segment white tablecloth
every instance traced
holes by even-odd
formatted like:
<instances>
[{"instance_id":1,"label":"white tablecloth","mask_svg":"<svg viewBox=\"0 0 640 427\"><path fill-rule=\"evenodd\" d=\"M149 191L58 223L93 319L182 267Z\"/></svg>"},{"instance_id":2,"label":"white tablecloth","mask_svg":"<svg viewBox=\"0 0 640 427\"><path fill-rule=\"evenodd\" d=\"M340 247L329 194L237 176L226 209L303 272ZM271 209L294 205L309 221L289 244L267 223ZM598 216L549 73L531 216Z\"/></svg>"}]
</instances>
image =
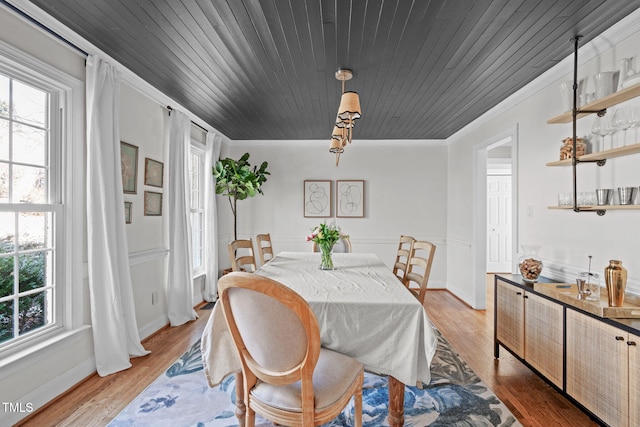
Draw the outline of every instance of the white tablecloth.
<instances>
[{"instance_id":1,"label":"white tablecloth","mask_svg":"<svg viewBox=\"0 0 640 427\"><path fill-rule=\"evenodd\" d=\"M430 383L430 363L436 350L437 339L424 309L417 300L398 280L391 271L376 255L357 253L333 255L335 270L319 270L320 253L283 252L258 270L257 274L276 280L291 288L305 298L316 315L320 328L322 346L355 358L364 364L366 370L378 374L390 375L405 384L414 385L419 381ZM221 307L216 304L202 335L202 350L204 367L210 385L219 384L228 374L241 370L239 359L225 323Z\"/></svg>"}]
</instances>

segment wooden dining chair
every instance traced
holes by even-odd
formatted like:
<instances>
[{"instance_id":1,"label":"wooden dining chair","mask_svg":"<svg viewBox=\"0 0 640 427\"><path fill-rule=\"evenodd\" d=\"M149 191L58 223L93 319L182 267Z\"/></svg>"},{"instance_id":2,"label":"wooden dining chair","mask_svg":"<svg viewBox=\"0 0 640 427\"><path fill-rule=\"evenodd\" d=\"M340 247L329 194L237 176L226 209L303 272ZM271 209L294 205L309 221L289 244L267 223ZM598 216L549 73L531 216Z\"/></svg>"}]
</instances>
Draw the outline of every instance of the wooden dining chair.
<instances>
[{"instance_id":1,"label":"wooden dining chair","mask_svg":"<svg viewBox=\"0 0 640 427\"><path fill-rule=\"evenodd\" d=\"M352 248L349 236L343 233L340 233L340 237L336 242L333 247L333 253L352 253ZM320 252L320 249L316 242L313 242L312 252Z\"/></svg>"},{"instance_id":2,"label":"wooden dining chair","mask_svg":"<svg viewBox=\"0 0 640 427\"><path fill-rule=\"evenodd\" d=\"M232 271L245 271L254 272L257 268L253 246L252 239L239 239L233 241L228 244L228 249L232 267ZM251 270L247 270L250 266Z\"/></svg>"},{"instance_id":3,"label":"wooden dining chair","mask_svg":"<svg viewBox=\"0 0 640 427\"><path fill-rule=\"evenodd\" d=\"M405 281L406 274L411 248L413 243L416 239L411 236L401 235L400 238L395 260L393 268L393 272L399 279L403 284Z\"/></svg>"},{"instance_id":4,"label":"wooden dining chair","mask_svg":"<svg viewBox=\"0 0 640 427\"><path fill-rule=\"evenodd\" d=\"M274 280L250 273L234 272L221 277L218 283L221 305L228 328L239 355L242 367L243 398L247 408L245 425L251 427L255 426L255 412L277 424L289 426L313 426L326 423L335 418L346 406L353 396L355 400L354 418L356 426L362 427L362 389L364 374L363 366L359 361L331 350L321 348L319 327L316 317L307 302L296 292Z\"/></svg>"},{"instance_id":5,"label":"wooden dining chair","mask_svg":"<svg viewBox=\"0 0 640 427\"><path fill-rule=\"evenodd\" d=\"M436 246L428 241L421 241L415 240L412 245L405 277L405 286L414 294L422 305L424 302L425 296L431 268L435 252ZM411 285L416 283L417 287Z\"/></svg>"},{"instance_id":6,"label":"wooden dining chair","mask_svg":"<svg viewBox=\"0 0 640 427\"><path fill-rule=\"evenodd\" d=\"M270 234L268 233L266 234L258 234L256 237L256 241L258 249L258 252L260 259L262 265L274 258L272 243L271 242Z\"/></svg>"}]
</instances>

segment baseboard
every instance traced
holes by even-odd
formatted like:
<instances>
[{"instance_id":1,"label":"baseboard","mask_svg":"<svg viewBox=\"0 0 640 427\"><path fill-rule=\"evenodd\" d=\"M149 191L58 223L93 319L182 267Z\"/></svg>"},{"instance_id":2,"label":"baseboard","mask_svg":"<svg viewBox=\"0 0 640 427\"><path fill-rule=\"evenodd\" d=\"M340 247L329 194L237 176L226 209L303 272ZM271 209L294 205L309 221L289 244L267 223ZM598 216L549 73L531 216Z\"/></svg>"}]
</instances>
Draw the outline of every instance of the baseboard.
<instances>
[{"instance_id":1,"label":"baseboard","mask_svg":"<svg viewBox=\"0 0 640 427\"><path fill-rule=\"evenodd\" d=\"M13 425L35 413L50 404L54 403L56 398L71 389L91 375L95 374L96 370L95 358L90 358L79 364L28 394L22 397L19 402L24 410L15 412L3 411L2 421L0 424L9 426Z\"/></svg>"},{"instance_id":2,"label":"baseboard","mask_svg":"<svg viewBox=\"0 0 640 427\"><path fill-rule=\"evenodd\" d=\"M163 316L145 325L141 328L139 328L139 335L141 340L144 340L169 324L169 320L168 316L164 315Z\"/></svg>"},{"instance_id":3,"label":"baseboard","mask_svg":"<svg viewBox=\"0 0 640 427\"><path fill-rule=\"evenodd\" d=\"M472 308L473 308L471 301L473 301L473 299L471 295L469 295L458 288L447 286L446 289L448 291L455 297L465 304L466 305Z\"/></svg>"}]
</instances>

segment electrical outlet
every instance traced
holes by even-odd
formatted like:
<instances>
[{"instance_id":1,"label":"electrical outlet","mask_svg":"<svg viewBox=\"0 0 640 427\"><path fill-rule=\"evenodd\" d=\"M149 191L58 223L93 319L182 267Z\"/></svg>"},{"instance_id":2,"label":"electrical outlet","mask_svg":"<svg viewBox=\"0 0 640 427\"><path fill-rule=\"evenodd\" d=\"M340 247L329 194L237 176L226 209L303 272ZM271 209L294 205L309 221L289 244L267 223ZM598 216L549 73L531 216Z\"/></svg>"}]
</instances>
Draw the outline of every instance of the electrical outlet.
<instances>
[{"instance_id":1,"label":"electrical outlet","mask_svg":"<svg viewBox=\"0 0 640 427\"><path fill-rule=\"evenodd\" d=\"M527 205L527 218L533 218L534 216L534 209L533 205Z\"/></svg>"},{"instance_id":2,"label":"electrical outlet","mask_svg":"<svg viewBox=\"0 0 640 427\"><path fill-rule=\"evenodd\" d=\"M157 291L153 291L151 295L151 301L152 305L154 305L156 304L158 299L158 295Z\"/></svg>"}]
</instances>

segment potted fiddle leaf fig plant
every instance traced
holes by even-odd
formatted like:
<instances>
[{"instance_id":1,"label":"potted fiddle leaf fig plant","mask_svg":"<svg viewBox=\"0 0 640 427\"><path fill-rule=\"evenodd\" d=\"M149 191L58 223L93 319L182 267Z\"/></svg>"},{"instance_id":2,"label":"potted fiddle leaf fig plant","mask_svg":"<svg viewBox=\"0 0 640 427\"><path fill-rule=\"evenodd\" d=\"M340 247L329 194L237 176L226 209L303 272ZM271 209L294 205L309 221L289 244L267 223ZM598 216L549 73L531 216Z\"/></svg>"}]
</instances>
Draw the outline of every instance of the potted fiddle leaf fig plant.
<instances>
[{"instance_id":1,"label":"potted fiddle leaf fig plant","mask_svg":"<svg viewBox=\"0 0 640 427\"><path fill-rule=\"evenodd\" d=\"M264 161L258 169L256 166L251 167L248 161L250 154L246 153L238 160L228 158L222 159L214 164L212 172L216 180L215 193L228 197L234 220L234 240L237 240L237 201L245 199L249 197L253 197L257 194L264 194L261 187L267 179L270 174L267 170L268 162Z\"/></svg>"}]
</instances>

